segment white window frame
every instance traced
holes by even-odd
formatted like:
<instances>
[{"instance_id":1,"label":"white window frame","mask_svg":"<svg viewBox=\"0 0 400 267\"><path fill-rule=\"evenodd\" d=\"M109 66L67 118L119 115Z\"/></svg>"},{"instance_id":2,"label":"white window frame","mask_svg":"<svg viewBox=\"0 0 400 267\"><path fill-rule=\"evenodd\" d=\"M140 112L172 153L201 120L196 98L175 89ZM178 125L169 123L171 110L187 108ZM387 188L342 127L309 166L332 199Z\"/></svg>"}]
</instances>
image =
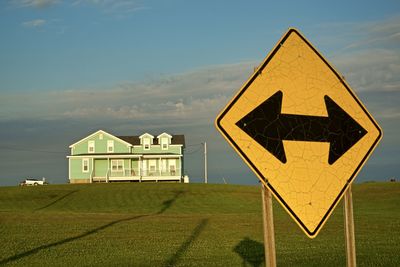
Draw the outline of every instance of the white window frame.
<instances>
[{"instance_id":1,"label":"white window frame","mask_svg":"<svg viewBox=\"0 0 400 267\"><path fill-rule=\"evenodd\" d=\"M90 140L89 142L88 140L88 153L95 153L95 142L94 140ZM93 151L91 151L91 148L93 148Z\"/></svg>"},{"instance_id":2,"label":"white window frame","mask_svg":"<svg viewBox=\"0 0 400 267\"><path fill-rule=\"evenodd\" d=\"M169 138L165 137L164 137L160 138L161 151L162 150L168 150L169 144ZM165 144L165 148L164 146Z\"/></svg>"},{"instance_id":3,"label":"white window frame","mask_svg":"<svg viewBox=\"0 0 400 267\"><path fill-rule=\"evenodd\" d=\"M89 171L89 166L90 168L89 162L89 158L83 158L82 161L82 172L84 173L88 173ZM85 166L87 166L87 168L85 171Z\"/></svg>"},{"instance_id":4,"label":"white window frame","mask_svg":"<svg viewBox=\"0 0 400 267\"><path fill-rule=\"evenodd\" d=\"M150 138L143 138L143 149L146 150L150 150L151 145Z\"/></svg>"},{"instance_id":5,"label":"white window frame","mask_svg":"<svg viewBox=\"0 0 400 267\"><path fill-rule=\"evenodd\" d=\"M111 162L111 172L124 172L124 160L122 159L112 159ZM117 168L115 169L114 170L114 165ZM121 169L119 168L120 166L121 168Z\"/></svg>"},{"instance_id":6,"label":"white window frame","mask_svg":"<svg viewBox=\"0 0 400 267\"><path fill-rule=\"evenodd\" d=\"M149 173L154 173L154 174L158 171L157 168L157 160L155 159L151 159L148 161L149 167L148 169ZM154 170L153 168L154 166Z\"/></svg>"},{"instance_id":7,"label":"white window frame","mask_svg":"<svg viewBox=\"0 0 400 267\"><path fill-rule=\"evenodd\" d=\"M99 135L99 140L103 140L103 134L101 132Z\"/></svg>"},{"instance_id":8,"label":"white window frame","mask_svg":"<svg viewBox=\"0 0 400 267\"><path fill-rule=\"evenodd\" d=\"M167 159L161 159L161 169L163 172L167 172L168 171L167 166Z\"/></svg>"},{"instance_id":9,"label":"white window frame","mask_svg":"<svg viewBox=\"0 0 400 267\"><path fill-rule=\"evenodd\" d=\"M114 153L114 140L108 140L107 143L107 153Z\"/></svg>"},{"instance_id":10,"label":"white window frame","mask_svg":"<svg viewBox=\"0 0 400 267\"><path fill-rule=\"evenodd\" d=\"M177 172L176 163L177 165L176 159L169 159L168 162L168 170L171 175L172 175L172 172L176 173L174 174L175 176Z\"/></svg>"}]
</instances>

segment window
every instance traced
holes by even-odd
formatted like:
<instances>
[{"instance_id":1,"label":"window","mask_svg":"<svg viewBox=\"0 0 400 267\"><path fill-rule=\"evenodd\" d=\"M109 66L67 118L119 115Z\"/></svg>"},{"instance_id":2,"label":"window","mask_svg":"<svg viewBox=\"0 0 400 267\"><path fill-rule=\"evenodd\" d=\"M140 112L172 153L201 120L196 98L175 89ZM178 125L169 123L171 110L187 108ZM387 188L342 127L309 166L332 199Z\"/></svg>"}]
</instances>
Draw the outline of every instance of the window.
<instances>
[{"instance_id":1,"label":"window","mask_svg":"<svg viewBox=\"0 0 400 267\"><path fill-rule=\"evenodd\" d=\"M88 153L94 153L95 151L95 141L89 141L88 144Z\"/></svg>"},{"instance_id":2,"label":"window","mask_svg":"<svg viewBox=\"0 0 400 267\"><path fill-rule=\"evenodd\" d=\"M167 159L162 159L161 162L162 164L161 165L162 171L166 172L167 170Z\"/></svg>"},{"instance_id":3,"label":"window","mask_svg":"<svg viewBox=\"0 0 400 267\"><path fill-rule=\"evenodd\" d=\"M143 141L144 150L149 150L150 148L150 138L144 138Z\"/></svg>"},{"instance_id":4,"label":"window","mask_svg":"<svg viewBox=\"0 0 400 267\"><path fill-rule=\"evenodd\" d=\"M162 138L161 139L161 149L163 150L167 150L168 148L168 138L164 138L166 137Z\"/></svg>"},{"instance_id":5,"label":"window","mask_svg":"<svg viewBox=\"0 0 400 267\"><path fill-rule=\"evenodd\" d=\"M176 175L176 160L174 159L169 159L169 165L170 175L174 175L172 176Z\"/></svg>"},{"instance_id":6,"label":"window","mask_svg":"<svg viewBox=\"0 0 400 267\"><path fill-rule=\"evenodd\" d=\"M83 160L82 158L82 172L86 172L85 173L89 172L89 160L88 158L84 158Z\"/></svg>"},{"instance_id":7,"label":"window","mask_svg":"<svg viewBox=\"0 0 400 267\"><path fill-rule=\"evenodd\" d=\"M111 160L111 170L114 172L119 172L124 170L124 160Z\"/></svg>"},{"instance_id":8,"label":"window","mask_svg":"<svg viewBox=\"0 0 400 267\"><path fill-rule=\"evenodd\" d=\"M114 152L114 141L112 140L108 140L107 143L107 152L112 153Z\"/></svg>"},{"instance_id":9,"label":"window","mask_svg":"<svg viewBox=\"0 0 400 267\"><path fill-rule=\"evenodd\" d=\"M99 140L102 140L103 138L103 134L101 134L103 133L99 134Z\"/></svg>"},{"instance_id":10,"label":"window","mask_svg":"<svg viewBox=\"0 0 400 267\"><path fill-rule=\"evenodd\" d=\"M151 160L153 159L149 160L149 175L153 175L155 174L157 170L156 166L157 164L157 160Z\"/></svg>"}]
</instances>

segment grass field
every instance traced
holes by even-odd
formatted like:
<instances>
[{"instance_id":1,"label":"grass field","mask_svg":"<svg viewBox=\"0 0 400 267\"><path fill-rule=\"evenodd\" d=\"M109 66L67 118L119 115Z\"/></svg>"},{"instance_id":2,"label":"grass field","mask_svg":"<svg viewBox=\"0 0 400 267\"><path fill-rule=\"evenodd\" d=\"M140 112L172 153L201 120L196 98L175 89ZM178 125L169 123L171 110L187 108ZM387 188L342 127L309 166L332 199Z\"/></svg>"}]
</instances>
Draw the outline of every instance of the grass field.
<instances>
[{"instance_id":1,"label":"grass field","mask_svg":"<svg viewBox=\"0 0 400 267\"><path fill-rule=\"evenodd\" d=\"M231 185L175 184L148 184L129 183L125 184L55 185L39 187L0 187L0 265L21 266L263 266L264 261L260 187ZM400 266L400 183L366 183L353 186L357 256L358 266ZM310 240L274 200L274 217L278 266L345 266L345 249L342 204L339 205L316 239Z\"/></svg>"}]
</instances>

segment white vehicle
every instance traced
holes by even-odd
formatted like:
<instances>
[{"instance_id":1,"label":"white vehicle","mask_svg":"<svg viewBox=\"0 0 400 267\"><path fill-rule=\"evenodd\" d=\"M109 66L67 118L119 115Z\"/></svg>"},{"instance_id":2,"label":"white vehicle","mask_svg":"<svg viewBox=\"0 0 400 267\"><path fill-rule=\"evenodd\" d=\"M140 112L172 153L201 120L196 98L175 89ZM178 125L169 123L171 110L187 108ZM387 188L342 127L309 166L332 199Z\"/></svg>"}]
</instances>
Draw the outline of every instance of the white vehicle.
<instances>
[{"instance_id":1,"label":"white vehicle","mask_svg":"<svg viewBox=\"0 0 400 267\"><path fill-rule=\"evenodd\" d=\"M33 186L42 185L46 184L45 179L44 177L42 180L35 179L29 178L25 180L20 183L20 186L33 185Z\"/></svg>"}]
</instances>

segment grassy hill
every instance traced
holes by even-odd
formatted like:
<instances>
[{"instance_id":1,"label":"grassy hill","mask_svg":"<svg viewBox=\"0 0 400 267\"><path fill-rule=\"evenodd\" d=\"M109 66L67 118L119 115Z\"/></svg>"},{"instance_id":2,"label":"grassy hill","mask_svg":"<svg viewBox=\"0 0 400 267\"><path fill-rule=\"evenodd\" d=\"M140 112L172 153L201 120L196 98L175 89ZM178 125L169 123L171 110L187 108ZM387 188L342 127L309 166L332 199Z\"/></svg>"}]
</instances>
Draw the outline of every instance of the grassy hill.
<instances>
[{"instance_id":1,"label":"grassy hill","mask_svg":"<svg viewBox=\"0 0 400 267\"><path fill-rule=\"evenodd\" d=\"M128 183L124 184L56 185L38 187L0 187L0 265L33 266L262 266L264 261L260 187L231 185L175 184L149 184ZM367 183L353 186L357 255L358 266L400 266L399 246L400 242L400 183ZM274 211L277 261L279 266L345 266L345 250L342 208L341 203L315 240L309 240L275 200Z\"/></svg>"}]
</instances>

